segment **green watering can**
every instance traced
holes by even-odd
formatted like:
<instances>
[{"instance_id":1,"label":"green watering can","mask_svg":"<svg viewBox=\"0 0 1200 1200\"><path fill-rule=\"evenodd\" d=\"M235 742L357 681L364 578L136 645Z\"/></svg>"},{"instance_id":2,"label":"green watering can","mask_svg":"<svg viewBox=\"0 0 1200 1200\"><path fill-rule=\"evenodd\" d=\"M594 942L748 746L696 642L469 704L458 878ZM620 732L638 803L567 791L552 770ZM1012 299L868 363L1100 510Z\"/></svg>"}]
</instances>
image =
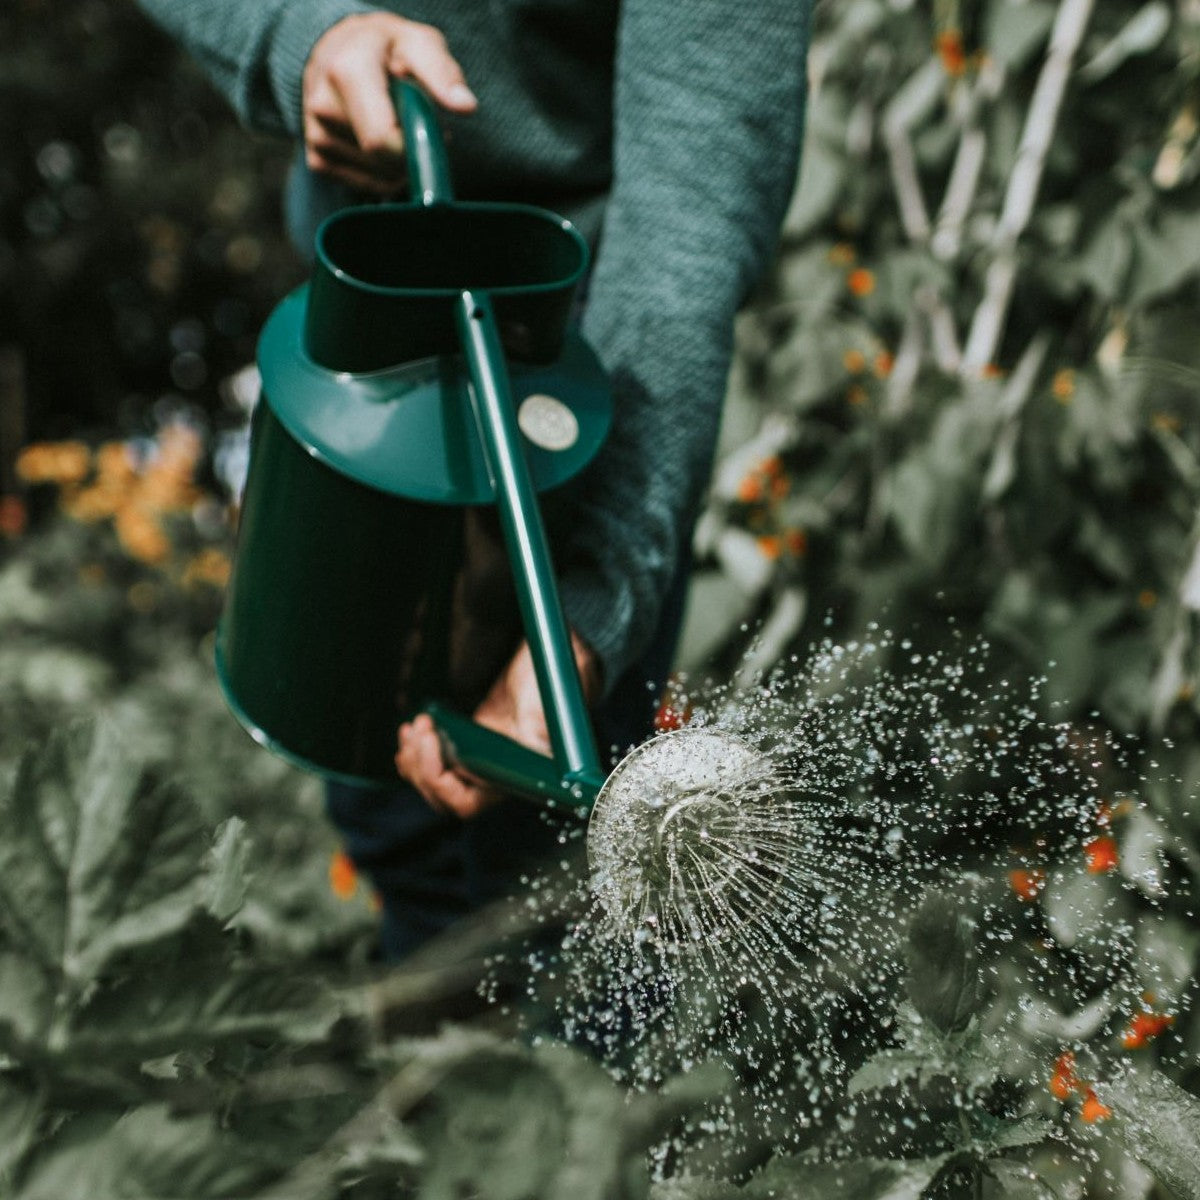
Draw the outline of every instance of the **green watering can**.
<instances>
[{"instance_id":1,"label":"green watering can","mask_svg":"<svg viewBox=\"0 0 1200 1200\"><path fill-rule=\"evenodd\" d=\"M517 204L455 203L432 104L414 83L396 80L392 92L404 128L413 202L348 208L328 218L317 232L314 277L277 306L258 345L264 397L255 411L236 562L217 636L217 670L230 707L256 740L305 769L348 783L394 783L397 724L428 710L457 762L509 792L588 807L607 776L600 764L555 584L538 498L565 483L595 458L611 423L611 391L597 357L568 322L577 285L588 266L588 245L571 223L545 210ZM530 646L553 749L551 760L466 719L510 656L523 629Z\"/></svg>"},{"instance_id":2,"label":"green watering can","mask_svg":"<svg viewBox=\"0 0 1200 1200\"><path fill-rule=\"evenodd\" d=\"M715 728L687 728L662 734L630 752L607 778L597 753L557 591L539 503L593 460L611 424L611 389L595 354L568 324L574 293L588 263L587 243L567 221L543 209L511 204L455 203L431 103L413 83L394 84L415 201L345 209L320 226L313 279L278 305L264 329L258 350L264 395L255 412L236 563L217 635L217 669L228 703L254 738L289 761L334 780L394 784L397 726L421 711L431 713L451 759L511 794L591 810L587 845L594 892L616 922L686 945L714 903L729 913L744 877L762 871L756 860L721 859L714 884L711 833L758 820L745 798L770 796L778 785L770 762L739 737ZM523 631L530 648L554 754L544 757L467 719L510 657Z\"/></svg>"}]
</instances>

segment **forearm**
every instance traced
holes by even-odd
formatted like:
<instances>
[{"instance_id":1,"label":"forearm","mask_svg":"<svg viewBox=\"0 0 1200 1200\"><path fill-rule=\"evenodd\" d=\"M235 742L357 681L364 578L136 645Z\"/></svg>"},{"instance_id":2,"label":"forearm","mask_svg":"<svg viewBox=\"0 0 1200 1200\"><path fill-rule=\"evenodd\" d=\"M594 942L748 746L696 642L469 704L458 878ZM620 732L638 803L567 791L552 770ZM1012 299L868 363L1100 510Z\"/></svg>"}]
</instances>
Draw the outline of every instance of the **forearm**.
<instances>
[{"instance_id":1,"label":"forearm","mask_svg":"<svg viewBox=\"0 0 1200 1200\"><path fill-rule=\"evenodd\" d=\"M731 352L733 314L772 258L782 217L796 176L804 111L808 0L758 0L752 5L715 0L670 4L657 0L625 0L618 49L613 188L590 293L584 329L613 377L617 408L614 432L577 496L578 519L562 588L569 619L602 656L610 682L636 658L651 634L710 471Z\"/></svg>"},{"instance_id":2,"label":"forearm","mask_svg":"<svg viewBox=\"0 0 1200 1200\"><path fill-rule=\"evenodd\" d=\"M262 131L296 134L301 130L301 80L305 63L319 36L345 16L371 11L372 6L353 0L138 0L143 9L194 56L247 124Z\"/></svg>"}]
</instances>

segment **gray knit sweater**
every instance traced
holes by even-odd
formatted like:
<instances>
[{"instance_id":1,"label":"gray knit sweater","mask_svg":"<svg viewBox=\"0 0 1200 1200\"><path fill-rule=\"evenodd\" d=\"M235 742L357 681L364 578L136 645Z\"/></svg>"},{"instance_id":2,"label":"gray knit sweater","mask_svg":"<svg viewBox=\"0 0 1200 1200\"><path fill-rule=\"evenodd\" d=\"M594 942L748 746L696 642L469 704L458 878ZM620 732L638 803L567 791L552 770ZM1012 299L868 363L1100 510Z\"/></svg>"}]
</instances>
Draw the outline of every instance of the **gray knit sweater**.
<instances>
[{"instance_id":1,"label":"gray knit sweater","mask_svg":"<svg viewBox=\"0 0 1200 1200\"><path fill-rule=\"evenodd\" d=\"M471 117L448 119L451 174L460 197L523 200L588 220L603 202L603 226L583 328L611 375L616 395L615 430L573 497L572 545L559 567L567 619L599 654L611 685L638 656L650 638L709 475L730 357L734 312L770 260L796 173L803 123L809 0L388 0L386 7L441 28L481 104ZM342 17L380 7L351 0L140 0L145 9L199 59L251 127L295 135L299 129L302 67L320 34Z\"/></svg>"}]
</instances>

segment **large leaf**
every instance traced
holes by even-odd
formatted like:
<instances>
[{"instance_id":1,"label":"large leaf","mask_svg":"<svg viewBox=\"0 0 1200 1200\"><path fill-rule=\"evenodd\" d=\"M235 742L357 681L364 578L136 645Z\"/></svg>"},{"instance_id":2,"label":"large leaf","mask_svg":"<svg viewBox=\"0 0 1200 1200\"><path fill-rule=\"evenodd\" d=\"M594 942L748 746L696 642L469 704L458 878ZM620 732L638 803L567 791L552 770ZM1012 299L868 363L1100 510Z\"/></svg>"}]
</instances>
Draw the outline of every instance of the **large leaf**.
<instances>
[{"instance_id":1,"label":"large leaf","mask_svg":"<svg viewBox=\"0 0 1200 1200\"><path fill-rule=\"evenodd\" d=\"M99 1112L70 1120L43 1144L13 1200L96 1200L100 1197L159 1200L169 1197L206 1200L246 1194L247 1188L275 1173L277 1166L257 1145L243 1143L222 1128L217 1118L210 1115L173 1115L164 1105L148 1105L118 1117Z\"/></svg>"},{"instance_id":2,"label":"large leaf","mask_svg":"<svg viewBox=\"0 0 1200 1200\"><path fill-rule=\"evenodd\" d=\"M947 1155L927 1159L892 1161L868 1159L835 1163L815 1163L805 1158L784 1158L773 1160L738 1193L747 1200L772 1200L776 1197L786 1196L799 1200L918 1200L946 1162Z\"/></svg>"},{"instance_id":3,"label":"large leaf","mask_svg":"<svg viewBox=\"0 0 1200 1200\"><path fill-rule=\"evenodd\" d=\"M183 929L205 902L197 867L206 843L194 808L177 789L156 785L143 766L126 753L113 729L104 721L78 723L54 734L43 748L26 755L11 787L0 798L0 817L7 833L0 845L0 917L13 945L63 981L72 992L81 992L118 952L157 942Z\"/></svg>"},{"instance_id":4,"label":"large leaf","mask_svg":"<svg viewBox=\"0 0 1200 1200\"><path fill-rule=\"evenodd\" d=\"M1129 1075L1101 1089L1101 1095L1117 1114L1116 1130L1129 1151L1151 1170L1181 1200L1200 1200L1200 1101L1157 1072L1140 1075Z\"/></svg>"},{"instance_id":5,"label":"large leaf","mask_svg":"<svg viewBox=\"0 0 1200 1200\"><path fill-rule=\"evenodd\" d=\"M947 894L931 890L924 897L910 924L905 950L908 995L917 1013L940 1031L947 1034L963 1030L979 1010L983 997L983 986L975 943L975 927L956 901Z\"/></svg>"}]
</instances>

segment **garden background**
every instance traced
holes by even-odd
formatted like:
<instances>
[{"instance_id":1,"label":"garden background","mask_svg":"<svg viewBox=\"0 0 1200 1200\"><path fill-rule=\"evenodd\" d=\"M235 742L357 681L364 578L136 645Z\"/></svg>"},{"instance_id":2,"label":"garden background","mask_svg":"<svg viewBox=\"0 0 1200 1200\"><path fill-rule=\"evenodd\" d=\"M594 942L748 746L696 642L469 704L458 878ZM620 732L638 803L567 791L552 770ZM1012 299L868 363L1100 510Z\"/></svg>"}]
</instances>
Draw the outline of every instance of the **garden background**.
<instances>
[{"instance_id":1,"label":"garden background","mask_svg":"<svg viewBox=\"0 0 1200 1200\"><path fill-rule=\"evenodd\" d=\"M997 673L1042 678L1041 704L1090 748L1115 738L1125 748L1086 837L994 848L950 910L936 893L907 933L907 994L925 1032L883 1027L845 996L840 1061L821 1117L799 1102L788 1132L703 1119L745 1082L737 1066L688 1073L630 1099L582 1052L513 1033L547 999L494 969L497 942L520 937L527 907L484 916L395 974L370 961L372 901L337 853L314 786L255 748L228 718L213 681L210 638L228 569L256 330L303 271L281 236L278 201L289 149L242 132L197 71L125 0L8 0L0 16L0 911L0 1191L19 1197L128 1196L717 1197L1200 1196L1200 1019L1194 1014L1199 935L1188 890L1200 883L1200 505L1200 7L1195 0L842 0L818 4L806 157L775 272L740 319L720 459L702 525L682 667L744 684L821 638L851 641L883 626L925 655L988 639ZM1027 931L1019 944L984 946L984 914L1004 909ZM1061 986L1028 993L1030 956ZM486 1004L475 986L488 971L505 1004Z\"/></svg>"}]
</instances>

